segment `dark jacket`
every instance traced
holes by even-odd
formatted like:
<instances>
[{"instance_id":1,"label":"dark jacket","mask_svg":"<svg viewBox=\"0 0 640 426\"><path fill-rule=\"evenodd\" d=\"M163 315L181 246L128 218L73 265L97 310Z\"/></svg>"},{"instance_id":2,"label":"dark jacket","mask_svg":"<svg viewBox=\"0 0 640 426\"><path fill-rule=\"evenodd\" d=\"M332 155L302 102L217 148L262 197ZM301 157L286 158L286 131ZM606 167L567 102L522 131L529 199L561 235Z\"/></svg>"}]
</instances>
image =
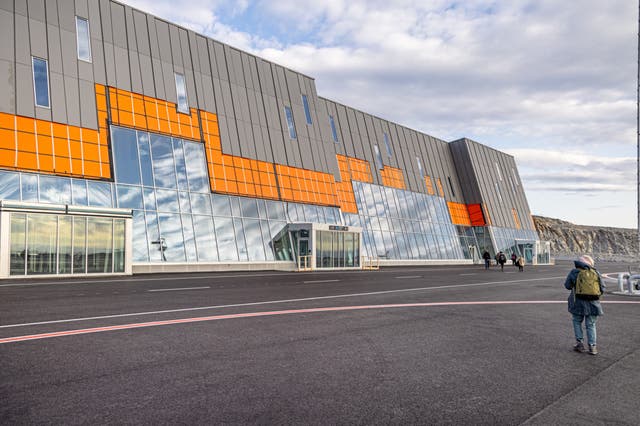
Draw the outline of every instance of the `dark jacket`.
<instances>
[{"instance_id":1,"label":"dark jacket","mask_svg":"<svg viewBox=\"0 0 640 426\"><path fill-rule=\"evenodd\" d=\"M589 265L579 261L574 261L575 267L568 275L565 281L564 285L567 290L572 290L568 298L568 311L573 314L580 315L595 315L593 316L603 315L603 310L599 300L586 300L574 297L575 287L578 274L582 269L592 269L596 271L595 268L590 267ZM599 273L598 273L600 289L601 293L604 293L605 286Z\"/></svg>"}]
</instances>

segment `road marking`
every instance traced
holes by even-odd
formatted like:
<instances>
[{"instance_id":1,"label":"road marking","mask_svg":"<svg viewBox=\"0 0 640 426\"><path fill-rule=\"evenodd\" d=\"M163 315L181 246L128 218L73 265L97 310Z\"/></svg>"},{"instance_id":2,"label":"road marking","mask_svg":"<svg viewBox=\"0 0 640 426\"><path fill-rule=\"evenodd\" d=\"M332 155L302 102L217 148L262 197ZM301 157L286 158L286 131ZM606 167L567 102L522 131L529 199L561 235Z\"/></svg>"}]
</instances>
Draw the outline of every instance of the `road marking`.
<instances>
[{"instance_id":1,"label":"road marking","mask_svg":"<svg viewBox=\"0 0 640 426\"><path fill-rule=\"evenodd\" d=\"M407 279L420 278L423 276L419 276L415 275L417 276L397 276L393 278L400 279Z\"/></svg>"},{"instance_id":2,"label":"road marking","mask_svg":"<svg viewBox=\"0 0 640 426\"><path fill-rule=\"evenodd\" d=\"M355 297L369 296L394 293L449 289L494 285L504 285L522 282L542 281L564 279L564 275L559 277L554 277L520 280L500 281L441 286L388 290L362 293L344 294L303 298L278 300L222 305L165 310L130 313L78 318L56 320L18 324L0 325L0 329L7 328L60 323L84 321L124 317L149 315L206 310L218 309L234 307L240 307L297 302Z\"/></svg>"},{"instance_id":3,"label":"road marking","mask_svg":"<svg viewBox=\"0 0 640 426\"><path fill-rule=\"evenodd\" d=\"M341 280L335 279L330 279L328 280L319 280L307 281L303 281L304 284L315 283L321 283L334 282L338 282Z\"/></svg>"},{"instance_id":4,"label":"road marking","mask_svg":"<svg viewBox=\"0 0 640 426\"><path fill-rule=\"evenodd\" d=\"M477 273L467 273L463 274L458 274L461 276L468 276L477 275Z\"/></svg>"},{"instance_id":5,"label":"road marking","mask_svg":"<svg viewBox=\"0 0 640 426\"><path fill-rule=\"evenodd\" d=\"M90 328L10 337L0 339L0 344L67 336L122 330L168 325L232 319L259 317L307 313L330 312L378 309L421 307L462 306L487 305L513 305L536 304L565 304L566 300L544 300L540 301L482 301L460 302L440 302L397 304L370 305L298 309L275 311L255 312L221 315L157 321ZM640 301L604 301L608 304L640 304Z\"/></svg>"},{"instance_id":6,"label":"road marking","mask_svg":"<svg viewBox=\"0 0 640 426\"><path fill-rule=\"evenodd\" d=\"M206 286L204 287L198 287L180 288L160 289L156 289L146 290L149 292L157 292L174 291L189 290L208 289L212 287Z\"/></svg>"}]
</instances>

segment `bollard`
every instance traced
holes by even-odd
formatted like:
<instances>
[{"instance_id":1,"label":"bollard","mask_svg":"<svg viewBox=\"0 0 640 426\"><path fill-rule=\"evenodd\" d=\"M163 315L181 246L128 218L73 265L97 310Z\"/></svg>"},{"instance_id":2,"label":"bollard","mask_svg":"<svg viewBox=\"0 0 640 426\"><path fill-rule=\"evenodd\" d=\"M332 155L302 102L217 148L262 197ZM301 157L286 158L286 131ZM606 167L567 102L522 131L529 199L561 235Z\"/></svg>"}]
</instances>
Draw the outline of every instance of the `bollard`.
<instances>
[{"instance_id":1,"label":"bollard","mask_svg":"<svg viewBox=\"0 0 640 426\"><path fill-rule=\"evenodd\" d=\"M628 276L627 280L628 282L628 293L631 294L635 294L634 289L634 281L639 280L640 280L640 276L639 274L636 274Z\"/></svg>"},{"instance_id":2,"label":"bollard","mask_svg":"<svg viewBox=\"0 0 640 426\"><path fill-rule=\"evenodd\" d=\"M622 293L623 291L624 293L624 281L627 276L628 278L628 274L620 273L619 272L617 280L618 284L618 291Z\"/></svg>"}]
</instances>

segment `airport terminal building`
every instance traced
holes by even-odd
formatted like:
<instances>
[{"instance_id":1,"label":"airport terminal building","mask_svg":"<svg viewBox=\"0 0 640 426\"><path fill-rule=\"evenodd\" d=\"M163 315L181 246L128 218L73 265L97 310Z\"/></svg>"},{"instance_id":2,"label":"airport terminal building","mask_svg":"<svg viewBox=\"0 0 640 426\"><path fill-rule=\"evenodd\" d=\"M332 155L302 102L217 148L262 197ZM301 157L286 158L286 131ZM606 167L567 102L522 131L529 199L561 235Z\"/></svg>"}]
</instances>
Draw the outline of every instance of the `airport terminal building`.
<instances>
[{"instance_id":1,"label":"airport terminal building","mask_svg":"<svg viewBox=\"0 0 640 426\"><path fill-rule=\"evenodd\" d=\"M536 233L514 157L465 138L448 142L317 95L314 79L112 0L0 0L0 278L40 275L117 274L160 271L277 269L355 269L380 265L476 262L484 251L523 254L529 263L547 261L548 250Z\"/></svg>"}]
</instances>

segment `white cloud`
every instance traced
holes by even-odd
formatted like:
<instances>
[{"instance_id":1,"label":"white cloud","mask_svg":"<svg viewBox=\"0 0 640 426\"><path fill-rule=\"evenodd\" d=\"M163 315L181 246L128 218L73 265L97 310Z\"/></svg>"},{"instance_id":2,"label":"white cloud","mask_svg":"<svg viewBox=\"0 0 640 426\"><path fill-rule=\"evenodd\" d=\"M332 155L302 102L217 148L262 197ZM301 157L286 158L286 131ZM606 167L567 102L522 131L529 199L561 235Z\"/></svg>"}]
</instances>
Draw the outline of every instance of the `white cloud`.
<instances>
[{"instance_id":1,"label":"white cloud","mask_svg":"<svg viewBox=\"0 0 640 426\"><path fill-rule=\"evenodd\" d=\"M637 5L627 0L534 1L484 0L457 2L442 0L425 1L395 0L261 0L230 3L217 0L192 0L187 7L178 7L171 1L132 0L128 3L314 77L320 95L449 141L464 136L516 155L526 189L559 192L592 188L595 192L627 191L635 181L631 159L635 152L635 124ZM534 213L539 206L531 204ZM596 172L603 176L598 182Z\"/></svg>"}]
</instances>

